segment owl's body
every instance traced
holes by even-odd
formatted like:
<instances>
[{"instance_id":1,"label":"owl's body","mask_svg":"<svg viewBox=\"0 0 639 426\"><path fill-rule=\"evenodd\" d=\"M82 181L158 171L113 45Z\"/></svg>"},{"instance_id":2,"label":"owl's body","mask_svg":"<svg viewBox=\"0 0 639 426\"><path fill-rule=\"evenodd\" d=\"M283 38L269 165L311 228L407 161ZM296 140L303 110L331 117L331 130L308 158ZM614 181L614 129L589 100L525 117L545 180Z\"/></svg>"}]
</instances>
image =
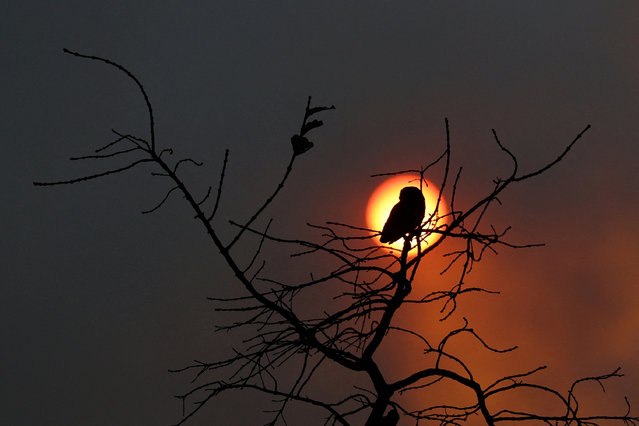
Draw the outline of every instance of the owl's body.
<instances>
[{"instance_id":1,"label":"owl's body","mask_svg":"<svg viewBox=\"0 0 639 426\"><path fill-rule=\"evenodd\" d=\"M425 200L420 188L410 186L402 189L399 196L400 201L393 207L381 233L380 243L392 243L415 230L421 223L425 214Z\"/></svg>"}]
</instances>

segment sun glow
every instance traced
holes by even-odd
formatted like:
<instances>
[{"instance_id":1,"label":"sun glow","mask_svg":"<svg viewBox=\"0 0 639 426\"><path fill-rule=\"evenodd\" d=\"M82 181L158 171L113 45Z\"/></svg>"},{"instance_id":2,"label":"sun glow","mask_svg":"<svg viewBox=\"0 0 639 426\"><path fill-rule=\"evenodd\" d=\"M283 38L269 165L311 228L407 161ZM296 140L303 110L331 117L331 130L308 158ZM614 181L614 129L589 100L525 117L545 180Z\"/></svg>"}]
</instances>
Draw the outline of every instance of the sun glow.
<instances>
[{"instance_id":1,"label":"sun glow","mask_svg":"<svg viewBox=\"0 0 639 426\"><path fill-rule=\"evenodd\" d=\"M420 187L420 179L419 175L413 174L403 174L391 177L378 186L370 196L366 211L366 219L368 228L380 233L386 221L392 208L399 200L399 193L402 188L408 186ZM446 223L449 210L442 196L438 206L439 189L432 183L428 181L422 181L422 192L424 196L426 205L426 210L424 221L431 219L430 222L424 225L424 229L434 229ZM378 244L400 250L402 249L404 239L402 238L392 244L383 244L379 242L379 237L375 240ZM425 238L425 245L432 245L441 237L437 234L431 234Z\"/></svg>"}]
</instances>

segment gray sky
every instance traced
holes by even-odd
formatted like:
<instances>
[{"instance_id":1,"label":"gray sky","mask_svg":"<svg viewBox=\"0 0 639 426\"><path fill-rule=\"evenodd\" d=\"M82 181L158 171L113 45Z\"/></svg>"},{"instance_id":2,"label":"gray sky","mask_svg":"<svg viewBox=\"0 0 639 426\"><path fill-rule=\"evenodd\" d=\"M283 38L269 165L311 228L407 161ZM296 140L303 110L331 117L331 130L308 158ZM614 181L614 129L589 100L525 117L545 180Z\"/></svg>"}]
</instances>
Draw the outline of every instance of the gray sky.
<instances>
[{"instance_id":1,"label":"gray sky","mask_svg":"<svg viewBox=\"0 0 639 426\"><path fill-rule=\"evenodd\" d=\"M509 165L492 141L491 127L521 160L522 169L531 169L553 158L589 122L594 128L556 169L504 196L504 206L495 212L494 223L514 226L513 237L549 243L545 248L490 256L478 268L476 280L502 292L500 298L476 300L459 309L488 337L506 346L520 344L520 354L504 365L520 371L546 363L562 391L576 377L607 372L621 365L627 377L609 385L607 394L616 402L625 394L638 407L639 251L637 175L639 96L639 6L633 1L429 2L205 2L64 2L10 2L0 17L4 64L2 71L3 208L0 274L2 278L2 424L92 425L169 424L180 416L180 403L171 396L188 388L188 377L169 375L166 370L227 352L234 340L211 332L221 320L205 297L235 293L237 288L182 201L176 198L155 215L139 215L163 197L163 183L139 171L70 187L34 188L31 181L74 177L102 167L66 161L70 156L86 154L111 139L110 128L145 135L147 124L143 101L130 81L108 67L62 54L62 48L110 58L128 67L144 82L155 108L158 143L207 163L190 177L198 189L215 182L227 146L231 151L227 190L219 212L225 218L245 218L276 183L288 159L290 135L297 131L307 96L338 109L324 115L326 125L316 132L316 147L302 158L292 181L268 215L276 217L275 230L288 234L305 233L304 223L334 220L363 225L366 199L379 181L369 178L372 173L417 167L429 163L443 149L445 116L450 119L455 166L465 166L460 201L472 199ZM256 424L263 414L247 409L244 395L219 398L193 423Z\"/></svg>"}]
</instances>

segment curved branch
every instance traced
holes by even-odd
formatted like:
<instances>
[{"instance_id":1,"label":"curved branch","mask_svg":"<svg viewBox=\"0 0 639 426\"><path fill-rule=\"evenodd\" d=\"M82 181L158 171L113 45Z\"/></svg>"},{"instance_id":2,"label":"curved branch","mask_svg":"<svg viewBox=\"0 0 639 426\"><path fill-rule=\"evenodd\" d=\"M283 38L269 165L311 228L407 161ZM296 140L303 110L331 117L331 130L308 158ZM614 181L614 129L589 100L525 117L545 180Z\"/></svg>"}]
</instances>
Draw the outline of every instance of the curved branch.
<instances>
[{"instance_id":1,"label":"curved branch","mask_svg":"<svg viewBox=\"0 0 639 426\"><path fill-rule=\"evenodd\" d=\"M485 420L489 426L493 426L494 424L493 418L486 405L486 398L479 384L475 381L462 376L452 371L440 368L429 368L420 371L393 383L389 384L389 388L395 391L399 391L403 388L409 386L418 381L430 377L444 377L459 383L475 392L479 408Z\"/></svg>"},{"instance_id":2,"label":"curved branch","mask_svg":"<svg viewBox=\"0 0 639 426\"><path fill-rule=\"evenodd\" d=\"M546 171L562 160L564 157L571 149L582 136L592 127L589 123L574 139L555 160L543 167L533 172L514 178L513 177L513 181L521 181L538 175Z\"/></svg>"},{"instance_id":3,"label":"curved branch","mask_svg":"<svg viewBox=\"0 0 639 426\"><path fill-rule=\"evenodd\" d=\"M144 87L134 74L121 65L111 60L91 55L87 55L72 51L65 48L62 50L66 53L77 57L100 61L116 68L125 73L128 77L132 79L138 87L144 98L149 115L149 122L151 141L151 149L155 151L155 141L154 120L152 106L148 96Z\"/></svg>"}]
</instances>

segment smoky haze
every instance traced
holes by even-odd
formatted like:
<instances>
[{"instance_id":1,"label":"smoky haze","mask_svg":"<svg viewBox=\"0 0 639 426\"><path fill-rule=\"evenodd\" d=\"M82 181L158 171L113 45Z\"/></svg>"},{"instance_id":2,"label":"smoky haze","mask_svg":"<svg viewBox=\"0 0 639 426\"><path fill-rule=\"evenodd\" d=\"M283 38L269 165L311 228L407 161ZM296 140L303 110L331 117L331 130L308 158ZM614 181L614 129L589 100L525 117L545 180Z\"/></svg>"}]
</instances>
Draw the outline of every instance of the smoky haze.
<instances>
[{"instance_id":1,"label":"smoky haze","mask_svg":"<svg viewBox=\"0 0 639 426\"><path fill-rule=\"evenodd\" d=\"M229 352L234 340L211 332L223 319L206 300L206 296L236 295L237 286L183 203L177 197L153 215L139 215L164 196L163 182L137 171L90 183L45 189L32 187L32 180L65 179L93 172L97 166L68 162L70 156L87 154L111 138L110 129L146 135L148 124L143 100L131 82L109 67L64 55L62 47L109 58L127 66L143 81L154 105L158 144L206 163L186 177L203 191L216 181L226 147L231 150L226 188L219 215L243 220L277 183L290 156L290 136L296 132L309 94L320 104L334 104L312 150L303 157L281 197L269 212L275 232L312 237L304 223L332 220L365 226L365 210L369 195L380 182L370 174L425 166L444 149L444 116L450 119L454 163L464 168L457 201L468 202L491 187L493 178L505 174L511 165L492 140L491 127L521 160L520 169L531 170L555 157L588 122L594 126L561 164L546 174L499 198L504 205L493 212L491 223L513 226L512 237L525 242L547 242L547 247L488 256L476 269L474 281L501 292L499 297L480 297L459 308L490 341L521 348L506 364L517 371L548 363L549 377L563 390L577 377L607 372L621 365L627 377L610 385L605 398L639 404L638 330L639 228L636 224L639 92L638 7L636 2L581 1L413 3L400 6L376 1L363 5L328 2L114 2L67 2L10 2L0 18L3 51L2 168L1 251L3 368L1 424L63 425L168 424L180 418L181 404L172 397L187 388L189 378L166 373L195 359L213 359ZM246 410L246 396L234 395L213 401L195 424L214 418L221 424L257 424L262 417L259 408ZM401 320L424 328L432 317L409 310Z\"/></svg>"}]
</instances>

